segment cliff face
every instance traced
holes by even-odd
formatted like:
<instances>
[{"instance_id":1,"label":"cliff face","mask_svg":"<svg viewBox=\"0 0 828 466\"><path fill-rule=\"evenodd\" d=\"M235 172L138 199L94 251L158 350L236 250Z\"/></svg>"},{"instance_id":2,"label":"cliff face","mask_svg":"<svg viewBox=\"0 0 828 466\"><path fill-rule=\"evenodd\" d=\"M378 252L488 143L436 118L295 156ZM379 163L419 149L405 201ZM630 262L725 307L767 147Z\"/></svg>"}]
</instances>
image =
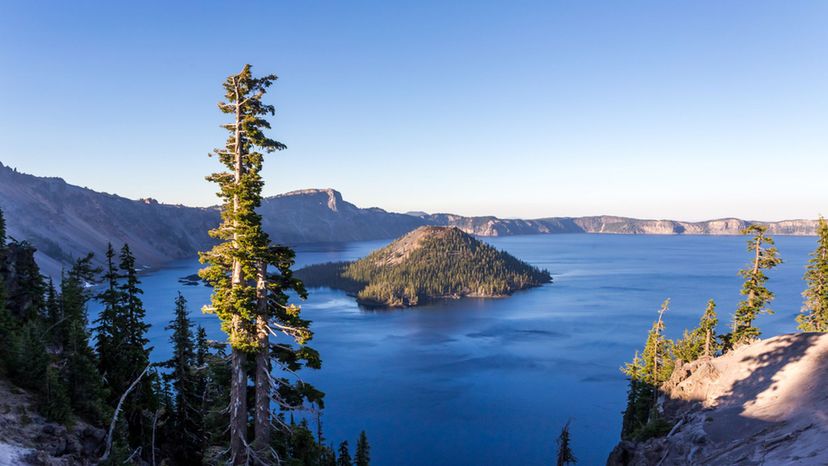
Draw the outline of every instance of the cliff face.
<instances>
[{"instance_id":1,"label":"cliff face","mask_svg":"<svg viewBox=\"0 0 828 466\"><path fill-rule=\"evenodd\" d=\"M414 215L430 224L456 227L467 233L479 236L504 236L525 234L579 233L669 235L685 234L692 235L739 235L742 229L755 222L732 218L712 220L700 222L686 222L670 220L652 220L610 216L570 217L554 217L531 220L509 219L501 219L494 217L466 217L450 214L428 214L418 213ZM770 235L815 235L816 220L788 220L778 222L760 222L768 226Z\"/></svg>"},{"instance_id":2,"label":"cliff face","mask_svg":"<svg viewBox=\"0 0 828 466\"><path fill-rule=\"evenodd\" d=\"M333 189L309 189L289 193L265 199L259 211L263 218L263 227L275 241L287 244L294 244L314 242L341 242L393 238L404 234L424 224L423 220L407 215L387 212L378 208L363 209L343 200L342 195Z\"/></svg>"},{"instance_id":3,"label":"cliff face","mask_svg":"<svg viewBox=\"0 0 828 466\"><path fill-rule=\"evenodd\" d=\"M613 450L607 465L823 465L828 464L828 371L828 334L805 333L784 335L756 342L714 359L696 361L677 368L671 379L662 387L664 394L661 399L664 415L675 425L667 436L638 443L622 442Z\"/></svg>"}]
</instances>

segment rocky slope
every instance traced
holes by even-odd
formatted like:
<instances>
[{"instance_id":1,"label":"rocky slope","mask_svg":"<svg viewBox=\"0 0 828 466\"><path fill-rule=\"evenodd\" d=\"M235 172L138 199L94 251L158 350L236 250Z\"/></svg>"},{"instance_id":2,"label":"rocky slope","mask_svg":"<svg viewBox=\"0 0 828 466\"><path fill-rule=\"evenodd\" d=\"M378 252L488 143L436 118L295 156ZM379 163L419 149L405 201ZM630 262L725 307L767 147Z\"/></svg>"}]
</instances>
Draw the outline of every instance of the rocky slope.
<instances>
[{"instance_id":1,"label":"rocky slope","mask_svg":"<svg viewBox=\"0 0 828 466\"><path fill-rule=\"evenodd\" d=\"M4 212L9 236L19 240L26 240L37 246L39 263L43 272L55 276L73 259L92 251L102 256L108 242L118 246L127 241L142 265L156 266L177 258L191 256L194 252L207 246L210 240L206 232L218 219L218 213L212 210L160 204L152 200L135 201L115 195L97 192L69 184L59 178L45 178L20 173L0 164L0 208Z\"/></svg>"},{"instance_id":2,"label":"rocky slope","mask_svg":"<svg viewBox=\"0 0 828 466\"><path fill-rule=\"evenodd\" d=\"M639 443L621 442L609 456L608 465L828 465L828 369L828 334L803 333L779 336L756 342L716 358L697 361L677 368L672 377L663 387L664 394L661 400L664 414L674 425L668 436Z\"/></svg>"},{"instance_id":3,"label":"rocky slope","mask_svg":"<svg viewBox=\"0 0 828 466\"><path fill-rule=\"evenodd\" d=\"M35 402L29 394L11 385L0 377L0 465L67 466L94 464L101 452L106 433L101 429L92 427L78 420L70 427L50 422L37 413Z\"/></svg>"}]
</instances>

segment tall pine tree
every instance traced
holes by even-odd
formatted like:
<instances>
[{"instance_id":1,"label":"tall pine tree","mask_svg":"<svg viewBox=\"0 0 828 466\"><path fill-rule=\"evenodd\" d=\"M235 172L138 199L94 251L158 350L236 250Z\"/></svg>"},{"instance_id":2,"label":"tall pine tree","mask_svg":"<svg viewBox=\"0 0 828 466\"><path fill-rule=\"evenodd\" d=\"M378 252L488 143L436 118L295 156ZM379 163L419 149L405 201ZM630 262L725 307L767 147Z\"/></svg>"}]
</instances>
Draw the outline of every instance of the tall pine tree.
<instances>
[{"instance_id":1,"label":"tall pine tree","mask_svg":"<svg viewBox=\"0 0 828 466\"><path fill-rule=\"evenodd\" d=\"M224 84L226 101L219 103L219 110L232 116L232 122L222 125L229 133L225 147L213 152L228 170L210 175L207 179L219 184L219 197L223 200L221 225L209 233L222 241L210 251L201 254L201 261L208 264L199 274L213 286L212 306L206 306L205 311L217 314L230 343L232 372L230 395L230 451L232 464L245 464L248 460L247 421L248 417L247 394L248 376L245 369L248 355L256 355L256 386L254 419L255 447L261 456L270 446L270 401L277 390L271 382L270 363L272 351L268 336L275 331L283 331L302 343L311 336L306 323L298 318L298 307L286 305L278 299L283 285L300 287L288 272L293 256L286 260L287 248L273 248L261 227L261 218L255 211L261 202L263 153L283 149L285 145L267 137L263 132L271 126L264 117L274 114L274 106L263 104L262 97L276 79L275 75L253 78L248 64L239 74L228 77ZM319 360L308 350L291 351L294 362L309 358ZM273 281L267 274L270 265L278 267L281 274ZM283 317L288 324L279 323L279 317ZM284 344L276 354L284 354Z\"/></svg>"},{"instance_id":2,"label":"tall pine tree","mask_svg":"<svg viewBox=\"0 0 828 466\"><path fill-rule=\"evenodd\" d=\"M110 242L105 253L106 263L103 278L103 288L96 296L97 300L104 305L95 322L95 348L98 355L99 370L114 389L110 394L110 404L114 405L127 385L132 381L124 382L127 377L123 373L126 365L124 359L125 353L122 349L123 341L127 323L123 317L122 295L120 289L119 281L120 275L117 268L115 251Z\"/></svg>"},{"instance_id":3,"label":"tall pine tree","mask_svg":"<svg viewBox=\"0 0 828 466\"><path fill-rule=\"evenodd\" d=\"M202 394L197 372L199 361L196 360L196 341L192 331L192 323L189 316L186 299L179 293L175 301L174 318L165 329L173 331L170 340L173 351L172 358L164 365L171 370L166 377L171 383L174 390L172 418L173 422L172 442L176 464L195 465L202 463L205 444L201 414L203 407L201 406ZM203 359L203 355L198 356Z\"/></svg>"},{"instance_id":4,"label":"tall pine tree","mask_svg":"<svg viewBox=\"0 0 828 466\"><path fill-rule=\"evenodd\" d=\"M146 336L149 326L145 321L145 310L140 296L143 294L137 272L135 258L127 244L120 249L119 266L121 279L118 289L120 301L118 322L122 322L123 328L119 331L120 341L116 342L117 350L122 353L121 359L120 375L115 396L120 396L139 376L149 364L149 356L152 348L148 346L149 341ZM152 420L144 413L153 413L160 407L153 387L156 374L154 370L140 379L139 384L124 402L124 418L127 422L129 443L134 449L140 446L145 453L151 451Z\"/></svg>"},{"instance_id":5,"label":"tall pine tree","mask_svg":"<svg viewBox=\"0 0 828 466\"><path fill-rule=\"evenodd\" d=\"M355 466L369 466L370 462L370 448L367 437L365 431L361 431L358 441L354 460Z\"/></svg>"},{"instance_id":6,"label":"tall pine tree","mask_svg":"<svg viewBox=\"0 0 828 466\"><path fill-rule=\"evenodd\" d=\"M103 423L107 410L105 401L107 393L98 370L98 364L96 356L89 344L88 319L87 305L92 297L88 285L94 283L98 270L92 266L93 255L89 254L74 263L72 267L64 276L61 282L61 297L64 319L56 328L60 333L62 342L61 365L64 369L63 374L74 411L89 421L96 423Z\"/></svg>"},{"instance_id":7,"label":"tall pine tree","mask_svg":"<svg viewBox=\"0 0 828 466\"><path fill-rule=\"evenodd\" d=\"M735 313L732 328L732 333L729 337L729 345L733 347L750 342L759 337L760 333L759 329L753 325L754 319L761 313L768 313L772 312L767 306L774 296L772 292L766 288L767 277L764 272L776 266L782 262L774 245L773 239L767 235L767 227L762 225L752 225L742 231L743 235L753 235L748 242L748 251L753 254L753 260L750 266L740 271L740 274L745 280L741 293L746 298L740 302Z\"/></svg>"},{"instance_id":8,"label":"tall pine tree","mask_svg":"<svg viewBox=\"0 0 828 466\"><path fill-rule=\"evenodd\" d=\"M828 222L821 216L817 228L817 248L811 255L805 276L808 285L807 289L803 292L804 302L801 312L797 319L799 329L806 332L828 332Z\"/></svg>"}]
</instances>

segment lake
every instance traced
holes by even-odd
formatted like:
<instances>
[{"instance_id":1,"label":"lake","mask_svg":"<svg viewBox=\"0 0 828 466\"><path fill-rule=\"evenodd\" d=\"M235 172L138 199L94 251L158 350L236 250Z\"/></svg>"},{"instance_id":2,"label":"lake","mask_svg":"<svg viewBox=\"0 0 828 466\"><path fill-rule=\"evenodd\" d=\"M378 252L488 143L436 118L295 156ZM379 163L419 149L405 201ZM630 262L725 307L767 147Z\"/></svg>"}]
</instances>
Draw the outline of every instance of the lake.
<instances>
[{"instance_id":1,"label":"lake","mask_svg":"<svg viewBox=\"0 0 828 466\"><path fill-rule=\"evenodd\" d=\"M740 297L737 271L751 260L742 237L598 235L575 234L484 238L489 243L552 273L555 283L500 299L462 299L402 310L362 310L344 292L314 288L302 306L304 315L313 321L315 337L311 344L322 353L323 369L305 372L304 377L327 394L323 422L325 436L335 445L346 438L353 448L360 430L366 430L371 444L372 465L547 465L553 462L556 438L565 422L571 421L573 447L581 465L603 464L619 436L627 384L619 369L642 344L664 298L670 297L673 305L665 317L668 337L679 338L684 328L694 328L709 298L715 299L724 330ZM194 320L207 328L211 338L223 340L216 318L199 310L209 299L209 287L181 285L177 280L196 271L198 262L189 259L142 276L154 360L169 358L167 323L172 317L174 297L179 290L187 297ZM769 286L777 294L774 315L761 315L756 322L765 336L794 331L804 285L801 275L816 238L778 237L777 242L784 264L771 271ZM308 245L297 248L297 266L329 261L354 260L391 241L375 241L330 245Z\"/></svg>"}]
</instances>

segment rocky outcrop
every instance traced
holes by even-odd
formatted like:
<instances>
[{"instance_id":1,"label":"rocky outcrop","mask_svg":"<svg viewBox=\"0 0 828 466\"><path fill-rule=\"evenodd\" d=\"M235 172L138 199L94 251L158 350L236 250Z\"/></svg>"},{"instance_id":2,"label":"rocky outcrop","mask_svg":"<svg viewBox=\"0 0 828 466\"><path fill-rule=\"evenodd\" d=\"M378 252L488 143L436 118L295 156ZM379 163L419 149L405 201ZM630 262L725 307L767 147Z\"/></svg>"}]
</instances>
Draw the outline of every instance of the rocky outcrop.
<instances>
[{"instance_id":1,"label":"rocky outcrop","mask_svg":"<svg viewBox=\"0 0 828 466\"><path fill-rule=\"evenodd\" d=\"M736 349L718 358L701 360L678 366L670 379L662 388L661 404L664 416L674 425L668 436L640 442L621 442L612 452L606 464L614 466L627 465L828 465L828 391L828 334L802 333L775 337Z\"/></svg>"},{"instance_id":2,"label":"rocky outcrop","mask_svg":"<svg viewBox=\"0 0 828 466\"><path fill-rule=\"evenodd\" d=\"M322 242L342 242L394 238L404 234L424 224L422 220L408 215L387 212L378 208L360 208L344 200L338 191L331 189L306 189L268 198L263 201L259 211L263 218L263 227L275 241L291 244Z\"/></svg>"},{"instance_id":3,"label":"rocky outcrop","mask_svg":"<svg viewBox=\"0 0 828 466\"><path fill-rule=\"evenodd\" d=\"M105 437L105 431L79 421L74 422L70 427L50 422L37 413L35 402L29 394L11 385L7 381L0 379L0 465L63 466L94 464L100 455Z\"/></svg>"}]
</instances>

